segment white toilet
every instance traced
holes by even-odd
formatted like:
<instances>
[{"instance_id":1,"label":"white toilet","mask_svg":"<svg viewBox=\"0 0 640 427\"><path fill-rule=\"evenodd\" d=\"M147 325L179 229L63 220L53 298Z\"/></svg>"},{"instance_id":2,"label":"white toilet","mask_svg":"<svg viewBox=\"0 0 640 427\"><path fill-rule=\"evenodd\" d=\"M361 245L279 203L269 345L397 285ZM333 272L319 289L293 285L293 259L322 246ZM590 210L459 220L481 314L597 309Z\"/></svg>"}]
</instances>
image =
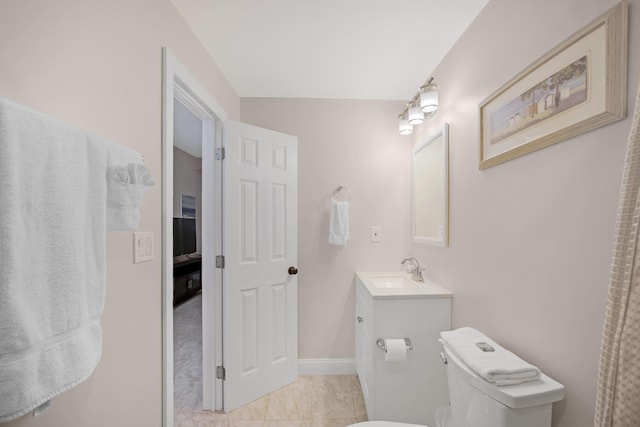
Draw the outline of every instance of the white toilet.
<instances>
[{"instance_id":1,"label":"white toilet","mask_svg":"<svg viewBox=\"0 0 640 427\"><path fill-rule=\"evenodd\" d=\"M497 386L485 380L463 362L445 342L443 345L444 351L441 356L446 365L449 389L450 411L447 407L447 414L430 427L551 427L552 402L562 400L564 396L564 386L543 374L537 380L509 386ZM385 421L369 421L354 425L360 427L417 427L417 425Z\"/></svg>"}]
</instances>

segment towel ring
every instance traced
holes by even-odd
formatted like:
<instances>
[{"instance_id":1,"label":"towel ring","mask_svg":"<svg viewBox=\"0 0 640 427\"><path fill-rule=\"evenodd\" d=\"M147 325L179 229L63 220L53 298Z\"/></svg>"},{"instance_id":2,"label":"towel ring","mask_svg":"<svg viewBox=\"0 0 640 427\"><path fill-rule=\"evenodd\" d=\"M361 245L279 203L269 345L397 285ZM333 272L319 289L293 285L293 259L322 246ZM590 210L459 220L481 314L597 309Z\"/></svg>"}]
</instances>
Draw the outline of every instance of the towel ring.
<instances>
[{"instance_id":1,"label":"towel ring","mask_svg":"<svg viewBox=\"0 0 640 427\"><path fill-rule=\"evenodd\" d=\"M339 201L335 199L335 196L339 194L340 192L344 192L347 194L346 197L346 201L350 201L351 197L351 193L349 189L345 187L341 186L339 186L332 192L331 197L334 202L338 202Z\"/></svg>"}]
</instances>

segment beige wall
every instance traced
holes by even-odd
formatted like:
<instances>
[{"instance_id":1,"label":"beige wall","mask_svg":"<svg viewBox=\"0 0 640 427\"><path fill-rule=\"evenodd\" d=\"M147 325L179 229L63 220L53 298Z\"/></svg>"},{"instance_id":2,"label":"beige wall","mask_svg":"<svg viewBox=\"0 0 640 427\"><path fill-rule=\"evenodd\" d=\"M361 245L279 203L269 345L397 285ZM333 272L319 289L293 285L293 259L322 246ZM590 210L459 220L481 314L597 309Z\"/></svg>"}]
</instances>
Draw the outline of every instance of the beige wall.
<instances>
[{"instance_id":1,"label":"beige wall","mask_svg":"<svg viewBox=\"0 0 640 427\"><path fill-rule=\"evenodd\" d=\"M614 4L614 0L517 1L493 0L434 73L441 88L441 111L411 139L397 136L396 117L403 102L255 99L241 100L167 0L87 1L4 0L0 6L0 94L142 152L159 183L161 170L161 46L168 46L234 119L243 121L299 136L299 357L304 358L353 358L353 275L356 270L398 269L400 259L411 250L427 268L426 276L454 290L454 326L473 325L537 365L567 386L567 398L553 409L556 427L584 427L591 423L616 205L629 119L482 172L478 170L477 104L496 88L563 39ZM161 368L160 259L133 266L130 233L110 233L108 241L108 291L103 319L104 335L103 359L91 379L55 399L52 408L39 418L25 417L6 426L159 426L161 415ZM440 248L409 244L410 148L446 121L451 124L451 247ZM343 249L326 244L329 195L338 184L351 188L351 242ZM141 230L154 231L159 254L162 188L158 184L143 200ZM636 0L631 1L630 92L635 94L640 59L639 40L640 8ZM382 225L383 243L369 243L369 226Z\"/></svg>"},{"instance_id":2,"label":"beige wall","mask_svg":"<svg viewBox=\"0 0 640 427\"><path fill-rule=\"evenodd\" d=\"M161 425L161 258L161 84L162 70L161 47L166 45L182 61L233 118L239 118L239 99L219 70L168 0L61 1L33 0L5 0L0 3L0 96L7 97L99 135L133 148L142 153L158 184L146 195L142 205L140 230L154 231L156 256L153 261L136 265L132 263L132 236L127 232L108 233L108 282L105 308L102 322L104 335L102 360L89 380L56 398L49 410L38 418L27 416L5 425L9 427L26 426L140 426L157 427Z\"/></svg>"},{"instance_id":3,"label":"beige wall","mask_svg":"<svg viewBox=\"0 0 640 427\"><path fill-rule=\"evenodd\" d=\"M299 306L299 355L300 359L319 358L352 358L354 353L354 275L355 271L399 270L401 260L409 248L409 229L406 221L409 217L410 141L397 133L397 115L403 107L403 102L377 101L358 101L242 98L242 121L297 136L298 141L298 262L300 271L298 284ZM327 244L331 192L338 186L345 186L351 190L350 217L350 240L344 248ZM370 228L374 225L382 226L382 243L370 243Z\"/></svg>"},{"instance_id":4,"label":"beige wall","mask_svg":"<svg viewBox=\"0 0 640 427\"><path fill-rule=\"evenodd\" d=\"M420 128L412 141L417 144L445 122L450 122L450 248L440 248L413 244L412 251L427 268L425 276L451 289L454 294L453 327L469 325L479 329L533 363L566 386L566 399L554 407L554 426L585 427L593 424L599 353L605 308L617 202L630 118L483 171L478 171L478 104L496 89L547 51L614 5L616 0L544 0L528 1L492 0L471 27L433 73L440 87L441 110L436 117ZM634 101L640 67L640 2L633 0L630 9L629 97Z\"/></svg>"},{"instance_id":5,"label":"beige wall","mask_svg":"<svg viewBox=\"0 0 640 427\"><path fill-rule=\"evenodd\" d=\"M201 254L201 223L202 201L202 160L193 156L174 146L174 184L173 217L181 217L180 206L182 194L196 196L196 218L197 240L197 251Z\"/></svg>"}]
</instances>

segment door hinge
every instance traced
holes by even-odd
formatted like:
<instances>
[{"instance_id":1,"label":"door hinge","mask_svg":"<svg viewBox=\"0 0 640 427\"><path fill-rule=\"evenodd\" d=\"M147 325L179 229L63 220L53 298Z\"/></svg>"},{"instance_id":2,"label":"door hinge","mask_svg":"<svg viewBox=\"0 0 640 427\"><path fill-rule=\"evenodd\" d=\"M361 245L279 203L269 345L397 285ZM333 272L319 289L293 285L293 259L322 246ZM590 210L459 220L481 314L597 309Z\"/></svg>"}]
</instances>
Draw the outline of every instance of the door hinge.
<instances>
[{"instance_id":1,"label":"door hinge","mask_svg":"<svg viewBox=\"0 0 640 427\"><path fill-rule=\"evenodd\" d=\"M221 148L216 148L215 152L216 156L216 160L224 160L225 158L225 148L223 147Z\"/></svg>"},{"instance_id":2,"label":"door hinge","mask_svg":"<svg viewBox=\"0 0 640 427\"><path fill-rule=\"evenodd\" d=\"M216 369L216 378L221 380L225 380L226 379L226 375L225 368L222 366L217 366Z\"/></svg>"},{"instance_id":3,"label":"door hinge","mask_svg":"<svg viewBox=\"0 0 640 427\"><path fill-rule=\"evenodd\" d=\"M222 255L218 255L220 256L216 256L215 260L215 264L216 268L223 269L225 268L225 257Z\"/></svg>"}]
</instances>

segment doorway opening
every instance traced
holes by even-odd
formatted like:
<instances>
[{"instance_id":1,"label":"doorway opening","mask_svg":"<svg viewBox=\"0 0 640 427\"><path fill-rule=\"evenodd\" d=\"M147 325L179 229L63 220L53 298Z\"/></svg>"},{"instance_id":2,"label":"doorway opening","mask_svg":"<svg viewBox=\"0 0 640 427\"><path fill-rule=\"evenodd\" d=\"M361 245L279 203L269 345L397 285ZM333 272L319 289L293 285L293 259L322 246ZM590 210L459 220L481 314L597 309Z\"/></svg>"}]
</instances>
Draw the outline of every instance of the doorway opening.
<instances>
[{"instance_id":1,"label":"doorway opening","mask_svg":"<svg viewBox=\"0 0 640 427\"><path fill-rule=\"evenodd\" d=\"M163 427L172 427L174 419L174 321L173 317L174 255L173 251L174 175L174 109L184 107L200 120L202 135L201 239L202 333L202 409L231 411L295 381L297 375L297 137L225 119L227 115L165 47L163 54L163 310ZM197 204L187 197L187 214ZM223 270L226 289L223 302ZM223 148L222 131L223 121L225 127Z\"/></svg>"},{"instance_id":2,"label":"doorway opening","mask_svg":"<svg viewBox=\"0 0 640 427\"><path fill-rule=\"evenodd\" d=\"M204 121L174 96L173 167L173 295L174 419L179 420L203 409L202 318L203 308L201 271L202 267L202 146L210 141L203 141L203 131Z\"/></svg>"},{"instance_id":3,"label":"doorway opening","mask_svg":"<svg viewBox=\"0 0 640 427\"><path fill-rule=\"evenodd\" d=\"M215 151L222 143L221 122L227 117L225 112L167 49L163 47L163 204L163 239L162 306L163 328L163 427L172 427L174 419L174 296L185 300L192 296L201 299L201 355L192 353L190 363L201 366L202 390L202 410L222 410L222 382L216 378L215 367L222 364L222 272L215 268L215 254L220 252L222 244L221 209L221 189L221 167L216 164ZM184 146L180 140L185 123L189 124L187 132L191 134L192 147ZM190 185L183 183L185 176L180 176L174 192L174 179L178 173L189 174ZM182 165L179 170L174 169L174 159L177 165L192 164L194 169L186 173ZM201 149L200 160L188 151ZM174 228L179 235L174 241ZM195 231L195 242L191 241ZM199 161L201 171L196 166Z\"/></svg>"}]
</instances>

